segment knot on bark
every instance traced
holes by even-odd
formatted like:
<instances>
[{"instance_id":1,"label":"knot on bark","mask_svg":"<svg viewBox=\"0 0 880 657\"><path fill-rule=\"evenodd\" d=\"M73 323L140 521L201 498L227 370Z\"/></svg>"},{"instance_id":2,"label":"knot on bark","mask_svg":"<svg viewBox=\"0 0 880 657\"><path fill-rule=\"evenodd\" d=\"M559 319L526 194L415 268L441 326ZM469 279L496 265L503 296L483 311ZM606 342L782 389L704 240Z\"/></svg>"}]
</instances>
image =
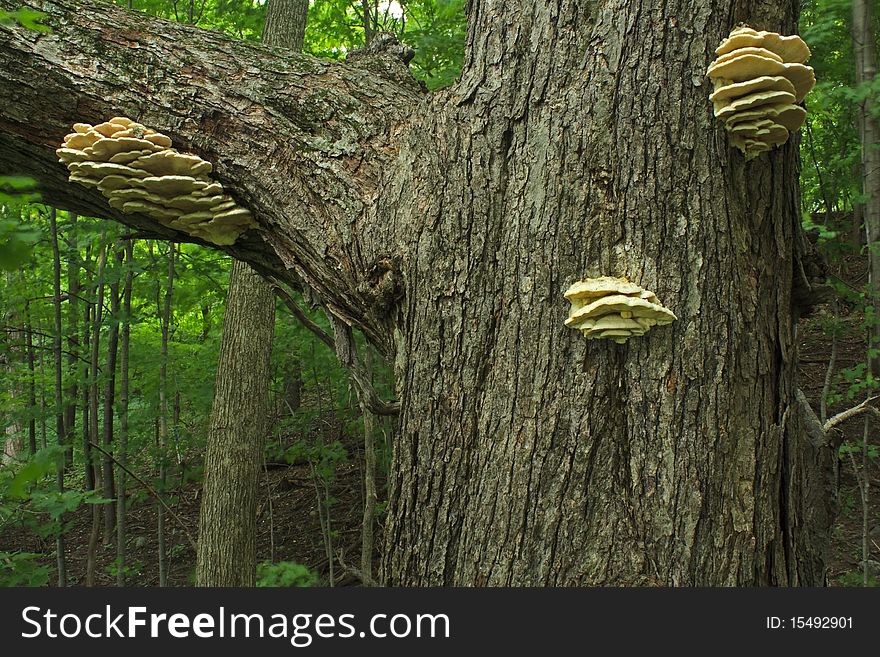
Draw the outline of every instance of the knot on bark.
<instances>
[{"instance_id":1,"label":"knot on bark","mask_svg":"<svg viewBox=\"0 0 880 657\"><path fill-rule=\"evenodd\" d=\"M397 264L392 258L383 258L375 263L362 279L358 287L359 292L369 304L370 308L380 316L387 316L393 307L398 303L403 296L403 281Z\"/></svg>"},{"instance_id":2,"label":"knot on bark","mask_svg":"<svg viewBox=\"0 0 880 657\"><path fill-rule=\"evenodd\" d=\"M407 66L416 53L412 48L400 42L394 33L386 31L382 31L374 34L372 39L365 47L354 50L346 57L346 61L357 62L370 58L382 57L395 59Z\"/></svg>"},{"instance_id":3,"label":"knot on bark","mask_svg":"<svg viewBox=\"0 0 880 657\"><path fill-rule=\"evenodd\" d=\"M400 42L393 33L383 31L375 34L369 43L365 47L354 50L346 56L346 61L359 67L364 68L404 84L418 85L409 69L408 65L415 55L415 51L409 46Z\"/></svg>"}]
</instances>

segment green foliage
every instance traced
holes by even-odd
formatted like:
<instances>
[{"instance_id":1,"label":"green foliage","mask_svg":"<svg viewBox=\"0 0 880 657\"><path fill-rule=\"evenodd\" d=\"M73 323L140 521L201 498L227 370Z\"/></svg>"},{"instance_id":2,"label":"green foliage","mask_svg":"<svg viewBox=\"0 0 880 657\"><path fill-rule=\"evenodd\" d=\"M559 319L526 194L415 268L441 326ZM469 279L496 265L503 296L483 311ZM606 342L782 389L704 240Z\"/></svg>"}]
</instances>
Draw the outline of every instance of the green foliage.
<instances>
[{"instance_id":1,"label":"green foliage","mask_svg":"<svg viewBox=\"0 0 880 657\"><path fill-rule=\"evenodd\" d=\"M850 587L860 587L864 586L863 573L858 569L848 571L836 579L839 586ZM876 577L869 575L867 587L875 587L880 585Z\"/></svg>"},{"instance_id":2,"label":"green foliage","mask_svg":"<svg viewBox=\"0 0 880 657\"><path fill-rule=\"evenodd\" d=\"M0 529L8 525L17 524L24 526L42 538L53 537L65 529L64 516L75 511L83 504L95 504L107 501L96 492L71 489L60 492L54 487L54 475L63 461L64 447L53 445L39 451L22 463L0 470ZM20 564L20 559L9 563Z\"/></svg>"},{"instance_id":3,"label":"green foliage","mask_svg":"<svg viewBox=\"0 0 880 657\"><path fill-rule=\"evenodd\" d=\"M133 561L129 561L122 569L126 581L132 581L138 576L142 574L144 569L143 561L135 560ZM106 572L111 578L115 580L119 571L119 566L118 562L113 562L106 567Z\"/></svg>"},{"instance_id":4,"label":"green foliage","mask_svg":"<svg viewBox=\"0 0 880 657\"><path fill-rule=\"evenodd\" d=\"M39 564L40 554L21 552L12 553L8 552L0 552L0 587L13 587L17 586L38 587L47 585L49 577L49 567Z\"/></svg>"},{"instance_id":5,"label":"green foliage","mask_svg":"<svg viewBox=\"0 0 880 657\"><path fill-rule=\"evenodd\" d=\"M312 587L317 585L320 581L317 574L304 565L293 561L286 561L275 563L266 561L259 564L257 568L257 587Z\"/></svg>"},{"instance_id":6,"label":"green foliage","mask_svg":"<svg viewBox=\"0 0 880 657\"><path fill-rule=\"evenodd\" d=\"M312 467L315 475L328 484L334 482L337 467L347 460L347 452L340 441L325 442L320 438L315 444L311 445L303 440L296 441L286 452L285 457L287 462L291 464L302 461L308 462Z\"/></svg>"},{"instance_id":7,"label":"green foliage","mask_svg":"<svg viewBox=\"0 0 880 657\"><path fill-rule=\"evenodd\" d=\"M463 0L414 0L403 2L382 0L371 3L373 30L393 32L400 41L414 48L415 56L411 64L414 75L425 82L429 89L438 89L453 83L459 75L463 62L466 25ZM310 5L304 51L314 56L339 60L353 49L362 47L364 39L362 4L339 0L316 0Z\"/></svg>"},{"instance_id":8,"label":"green foliage","mask_svg":"<svg viewBox=\"0 0 880 657\"><path fill-rule=\"evenodd\" d=\"M466 23L463 0L371 0L370 5L373 31L390 31L416 51L411 65L414 75L425 82L429 89L437 89L450 85L457 79L463 63ZM259 40L265 18L266 3L262 1L242 0L218 0L170 2L166 0L135 0L133 7L151 15L220 31L240 39ZM315 57L342 60L348 53L364 44L363 3L346 0L311 0L303 51ZM127 6L129 0L116 0L117 4Z\"/></svg>"},{"instance_id":9,"label":"green foliage","mask_svg":"<svg viewBox=\"0 0 880 657\"><path fill-rule=\"evenodd\" d=\"M801 148L803 161L802 182L803 199L806 213L825 212L829 230L835 230L830 213L850 211L859 194L860 183L856 166L860 159L860 144L855 122L855 115L860 95L868 93L868 88L856 89L854 79L855 66L850 31L851 0L807 0L804 4L801 33L813 52L809 64L815 68L818 83L807 99L807 121L802 132Z\"/></svg>"},{"instance_id":10,"label":"green foliage","mask_svg":"<svg viewBox=\"0 0 880 657\"><path fill-rule=\"evenodd\" d=\"M56 472L58 467L62 464L65 450L61 446L53 445L39 451L21 466L10 479L0 480L0 492L3 498L22 500L29 498L31 486L50 473Z\"/></svg>"},{"instance_id":11,"label":"green foliage","mask_svg":"<svg viewBox=\"0 0 880 657\"><path fill-rule=\"evenodd\" d=\"M45 13L25 8L21 8L12 12L0 10L0 23L17 22L23 27L29 30L44 33L48 33L52 31L48 26L41 24L42 19L46 17Z\"/></svg>"},{"instance_id":12,"label":"green foliage","mask_svg":"<svg viewBox=\"0 0 880 657\"><path fill-rule=\"evenodd\" d=\"M43 232L26 220L26 205L39 199L36 193L36 180L23 176L0 176L0 270L14 271L24 265L30 258L35 245L43 236Z\"/></svg>"},{"instance_id":13,"label":"green foliage","mask_svg":"<svg viewBox=\"0 0 880 657\"><path fill-rule=\"evenodd\" d=\"M839 453L841 457L847 454L861 454L863 450L863 444L858 443L844 442L839 449ZM880 456L880 449L876 445L868 444L866 450L867 455L869 459L874 460Z\"/></svg>"}]
</instances>

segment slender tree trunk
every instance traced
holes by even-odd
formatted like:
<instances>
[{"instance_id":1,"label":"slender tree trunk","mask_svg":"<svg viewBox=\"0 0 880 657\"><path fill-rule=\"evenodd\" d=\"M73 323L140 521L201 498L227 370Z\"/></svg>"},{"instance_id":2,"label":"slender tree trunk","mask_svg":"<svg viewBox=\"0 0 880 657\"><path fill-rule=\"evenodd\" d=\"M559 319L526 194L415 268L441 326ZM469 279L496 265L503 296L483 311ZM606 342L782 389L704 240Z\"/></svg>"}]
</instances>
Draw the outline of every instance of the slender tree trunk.
<instances>
[{"instance_id":1,"label":"slender tree trunk","mask_svg":"<svg viewBox=\"0 0 880 657\"><path fill-rule=\"evenodd\" d=\"M125 245L125 280L123 289L121 342L120 349L119 442L117 453L119 464L117 475L117 585L125 587L126 548L126 494L127 474L124 469L128 467L128 438L129 432L128 415L129 393L129 363L131 320L131 306L133 279L134 253L133 240L129 239Z\"/></svg>"},{"instance_id":2,"label":"slender tree trunk","mask_svg":"<svg viewBox=\"0 0 880 657\"><path fill-rule=\"evenodd\" d=\"M70 212L69 217L69 230L67 242L68 316L67 349L68 347L67 366L69 384L65 391L66 402L65 409L65 427L67 434L64 441L69 445L73 445L75 440L76 414L78 395L79 349L79 296L80 290L79 277L80 261L77 240L77 214ZM67 467L72 467L74 450L70 449Z\"/></svg>"},{"instance_id":3,"label":"slender tree trunk","mask_svg":"<svg viewBox=\"0 0 880 657\"><path fill-rule=\"evenodd\" d=\"M90 409L89 442L93 444L98 442L100 434L99 417L99 366L101 329L104 317L105 275L108 248L105 244L100 252L96 277L94 285L94 300L91 313L91 335L89 369L89 403ZM92 469L94 473L94 482L97 489L100 477L99 469L92 458ZM100 240L104 241L107 235L103 234ZM94 456L90 450L90 457Z\"/></svg>"},{"instance_id":4,"label":"slender tree trunk","mask_svg":"<svg viewBox=\"0 0 880 657\"><path fill-rule=\"evenodd\" d=\"M869 260L869 283L872 289L876 316L878 308L880 265L880 248L876 245L880 237L880 150L877 145L880 141L880 124L874 114L873 94L866 94L859 111L858 122L861 144L862 189L864 198L863 216ZM852 0L853 20L852 29L856 71L856 84L871 83L877 74L877 62L872 9L872 3L868 0ZM869 347L875 349L880 343L880 323L872 327ZM872 356L869 360L874 377L880 376L880 358Z\"/></svg>"},{"instance_id":5,"label":"slender tree trunk","mask_svg":"<svg viewBox=\"0 0 880 657\"><path fill-rule=\"evenodd\" d=\"M28 396L20 391L17 381L9 387L9 408L14 411L5 418L4 427L5 438L0 455L0 466L12 461L22 452L22 434L24 428L22 424L22 412L26 410ZM4 324L16 328L4 334L7 342L0 351L0 362L8 367L10 374L15 376L15 372L21 352L21 345L26 340L27 326L27 321L20 318L17 311L4 313ZM4 277L6 286L13 285L13 272L5 272Z\"/></svg>"},{"instance_id":6,"label":"slender tree trunk","mask_svg":"<svg viewBox=\"0 0 880 657\"><path fill-rule=\"evenodd\" d=\"M199 342L202 343L208 338L212 324L212 320L211 315L212 311L212 307L210 303L203 303L201 306L202 330L199 338Z\"/></svg>"},{"instance_id":7,"label":"slender tree trunk","mask_svg":"<svg viewBox=\"0 0 880 657\"><path fill-rule=\"evenodd\" d=\"M275 300L271 286L247 264L236 260L232 267L205 462L204 484L200 516L196 581L199 586L254 586L256 574L256 502L268 410L268 391L271 378L270 360L274 330ZM297 51L302 47L308 7L308 0L268 0L264 43Z\"/></svg>"},{"instance_id":8,"label":"slender tree trunk","mask_svg":"<svg viewBox=\"0 0 880 657\"><path fill-rule=\"evenodd\" d=\"M91 396L91 387L89 383L91 371L90 361L84 358L80 366L80 373L79 378L82 383L82 442L85 490L94 490L96 480L94 470L90 440L91 424L91 406L90 402ZM84 301L83 308L83 331L82 354L91 353L91 320L94 304L89 301Z\"/></svg>"},{"instance_id":9,"label":"slender tree trunk","mask_svg":"<svg viewBox=\"0 0 880 657\"><path fill-rule=\"evenodd\" d=\"M71 448L64 443L65 433L63 407L63 372L62 349L61 276L61 266L58 239L57 222L57 214L54 207L49 207L49 214L53 259L53 297L54 319L53 348L55 371L55 388L54 407L56 418L56 433L58 445L66 449ZM65 541L63 529L59 529L56 541L57 587L63 587L67 585L67 580L65 550ZM58 492L64 493L64 471L65 461L63 457L57 469L56 481ZM63 528L63 516L60 520Z\"/></svg>"},{"instance_id":10,"label":"slender tree trunk","mask_svg":"<svg viewBox=\"0 0 880 657\"><path fill-rule=\"evenodd\" d=\"M89 445L99 443L99 415L98 406L99 388L98 381L99 371L100 337L103 314L106 264L109 246L105 244L106 233L102 233L100 240L102 244L94 286L94 298L91 315L91 335L88 386L89 426L86 441L90 466L91 478L91 490L97 490L102 486L99 466L95 463L94 452ZM96 555L101 515L99 505L92 505L92 523L88 545L86 585L91 587L95 585Z\"/></svg>"},{"instance_id":11,"label":"slender tree trunk","mask_svg":"<svg viewBox=\"0 0 880 657\"><path fill-rule=\"evenodd\" d=\"M254 586L256 558L255 550L256 496L260 473L268 396L267 374L269 370L274 314L274 295L270 287L263 282L255 272L246 264L234 262L231 274L205 461L203 493L200 514L196 583L200 586Z\"/></svg>"},{"instance_id":12,"label":"slender tree trunk","mask_svg":"<svg viewBox=\"0 0 880 657\"><path fill-rule=\"evenodd\" d=\"M268 45L276 46L297 52L301 51L307 22L307 17L309 4L308 0L268 0L267 9L262 38L263 42Z\"/></svg>"},{"instance_id":13,"label":"slender tree trunk","mask_svg":"<svg viewBox=\"0 0 880 657\"><path fill-rule=\"evenodd\" d=\"M160 308L161 315L161 336L158 431L157 436L159 456L159 492L164 496L167 483L167 456L169 433L167 389L168 379L167 373L168 349L172 311L172 302L175 267L176 244L172 242L169 246L167 278L165 288L164 302ZM159 558L159 586L167 586L167 558L165 524L165 511L163 506L157 502L158 525L157 530Z\"/></svg>"},{"instance_id":14,"label":"slender tree trunk","mask_svg":"<svg viewBox=\"0 0 880 657\"><path fill-rule=\"evenodd\" d=\"M38 366L41 384L40 387L40 446L43 450L48 446L47 435L47 402L45 384L46 379L44 355L46 350L45 347L42 328L40 323L37 328L41 332Z\"/></svg>"},{"instance_id":15,"label":"slender tree trunk","mask_svg":"<svg viewBox=\"0 0 880 657\"><path fill-rule=\"evenodd\" d=\"M880 123L875 115L874 93L866 94L860 106L858 121L861 144L862 190L865 199L863 217L868 256L868 280L875 319L880 311ZM865 84L873 82L878 72L872 5L869 0L853 0L853 41L856 66L856 84ZM870 479L868 467L868 445L870 417L866 415L862 449L862 470L855 469L855 475L862 479L859 486L863 515L868 513ZM868 361L875 380L880 374L880 357L873 355L880 346L880 322L875 321L869 332L868 341ZM868 584L868 562L870 554L866 516L863 523L862 542L862 564L864 585Z\"/></svg>"},{"instance_id":16,"label":"slender tree trunk","mask_svg":"<svg viewBox=\"0 0 880 657\"><path fill-rule=\"evenodd\" d=\"M119 293L120 282L120 273L124 255L124 248L119 246L116 253L117 269L114 273L109 287L110 299L110 326L108 332L108 341L104 393L103 437L104 449L108 454L112 454L113 443L116 376L118 349L120 299ZM112 544L115 521L115 505L114 464L110 455L103 455L103 494L106 499L114 501L104 503L104 533L103 540L105 545Z\"/></svg>"},{"instance_id":17,"label":"slender tree trunk","mask_svg":"<svg viewBox=\"0 0 880 657\"><path fill-rule=\"evenodd\" d=\"M371 581L373 577L373 568L372 564L375 512L377 501L376 474L375 425L375 418L364 401L359 397L360 407L364 425L364 504L362 524L362 537L360 569ZM372 352L370 347L366 344L364 352L365 373L372 384Z\"/></svg>"},{"instance_id":18,"label":"slender tree trunk","mask_svg":"<svg viewBox=\"0 0 880 657\"><path fill-rule=\"evenodd\" d=\"M26 327L25 325L28 372L28 397L29 411L28 434L28 446L30 455L34 455L37 450L36 427L37 411L36 388L36 373L35 364L36 360L33 337L33 327L29 302L26 302L25 307Z\"/></svg>"}]
</instances>

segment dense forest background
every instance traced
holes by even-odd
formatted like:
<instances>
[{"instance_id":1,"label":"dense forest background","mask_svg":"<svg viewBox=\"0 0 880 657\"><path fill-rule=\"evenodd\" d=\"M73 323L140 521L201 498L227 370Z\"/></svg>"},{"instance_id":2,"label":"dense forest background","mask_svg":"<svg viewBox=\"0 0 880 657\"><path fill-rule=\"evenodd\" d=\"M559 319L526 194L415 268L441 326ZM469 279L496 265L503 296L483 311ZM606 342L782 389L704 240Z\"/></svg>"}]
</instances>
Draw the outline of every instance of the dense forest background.
<instances>
[{"instance_id":1,"label":"dense forest background","mask_svg":"<svg viewBox=\"0 0 880 657\"><path fill-rule=\"evenodd\" d=\"M231 267L229 257L198 245L145 240L119 224L45 207L29 179L6 175L0 181L0 325L0 403L5 434L0 476L0 585L184 585L194 583L200 497ZM279 287L272 345L269 417L257 510L258 585L372 584L372 556L383 549L380 530L386 499L384 484L394 432L393 416L373 415L325 339L334 329L309 298ZM876 111L880 80L857 67L852 0L809 0L802 5L801 34L810 46L819 84L807 99L808 119L800 138L803 225L821 258L833 296L800 322L801 386L825 422L863 402L870 405L878 394L877 291L869 273L876 242L866 235L866 211L872 198L864 165L878 145L866 141L859 114ZM462 0L361 1L314 0L309 5L303 52L316 57L341 59L384 30L414 49L411 72L432 91L453 84L461 68L466 27ZM873 412L834 422L844 432L839 453L840 515L829 565L829 584L874 586L880 573L880 507L869 494L880 473L876 419ZM265 4L237 0L136 0L119 5L252 41L262 38ZM381 399L394 398L391 368L356 334L363 370ZM21 12L1 17L40 31L39 14Z\"/></svg>"}]
</instances>

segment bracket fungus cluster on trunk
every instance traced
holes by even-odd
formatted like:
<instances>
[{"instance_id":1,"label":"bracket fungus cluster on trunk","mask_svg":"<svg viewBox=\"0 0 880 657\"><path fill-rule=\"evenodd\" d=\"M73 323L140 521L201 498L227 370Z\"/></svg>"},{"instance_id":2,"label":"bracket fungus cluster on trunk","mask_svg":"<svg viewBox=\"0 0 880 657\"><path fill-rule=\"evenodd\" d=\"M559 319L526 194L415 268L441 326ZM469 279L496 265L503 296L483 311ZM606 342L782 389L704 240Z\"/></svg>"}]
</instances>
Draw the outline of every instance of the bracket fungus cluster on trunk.
<instances>
[{"instance_id":1,"label":"bracket fungus cluster on trunk","mask_svg":"<svg viewBox=\"0 0 880 657\"><path fill-rule=\"evenodd\" d=\"M228 195L224 193L222 185L210 178L212 164L195 155L179 152L171 146L171 138L124 117L116 117L94 126L84 123L73 124L74 132L65 136L62 148L56 151L60 161L70 170L70 181L98 189L108 200L110 206L123 212L144 214L169 227L218 245L232 245L243 232L256 225L249 210L240 206Z\"/></svg>"},{"instance_id":2,"label":"bracket fungus cluster on trunk","mask_svg":"<svg viewBox=\"0 0 880 657\"><path fill-rule=\"evenodd\" d=\"M563 294L571 303L571 308L565 324L573 329L580 330L587 339L608 338L622 344L629 338L643 335L654 326L666 325L678 318L661 304L655 294L625 279L610 277L601 277L576 282Z\"/></svg>"},{"instance_id":3,"label":"bracket fungus cluster on trunk","mask_svg":"<svg viewBox=\"0 0 880 657\"><path fill-rule=\"evenodd\" d=\"M745 25L734 29L715 51L717 57L707 72L715 87L709 98L713 103L715 116L723 121L733 143L749 160L788 141L790 133L799 129L806 116L806 110L799 105L816 83L814 70L804 64L811 54L805 42L798 35L782 36L776 32L757 31Z\"/></svg>"}]
</instances>

